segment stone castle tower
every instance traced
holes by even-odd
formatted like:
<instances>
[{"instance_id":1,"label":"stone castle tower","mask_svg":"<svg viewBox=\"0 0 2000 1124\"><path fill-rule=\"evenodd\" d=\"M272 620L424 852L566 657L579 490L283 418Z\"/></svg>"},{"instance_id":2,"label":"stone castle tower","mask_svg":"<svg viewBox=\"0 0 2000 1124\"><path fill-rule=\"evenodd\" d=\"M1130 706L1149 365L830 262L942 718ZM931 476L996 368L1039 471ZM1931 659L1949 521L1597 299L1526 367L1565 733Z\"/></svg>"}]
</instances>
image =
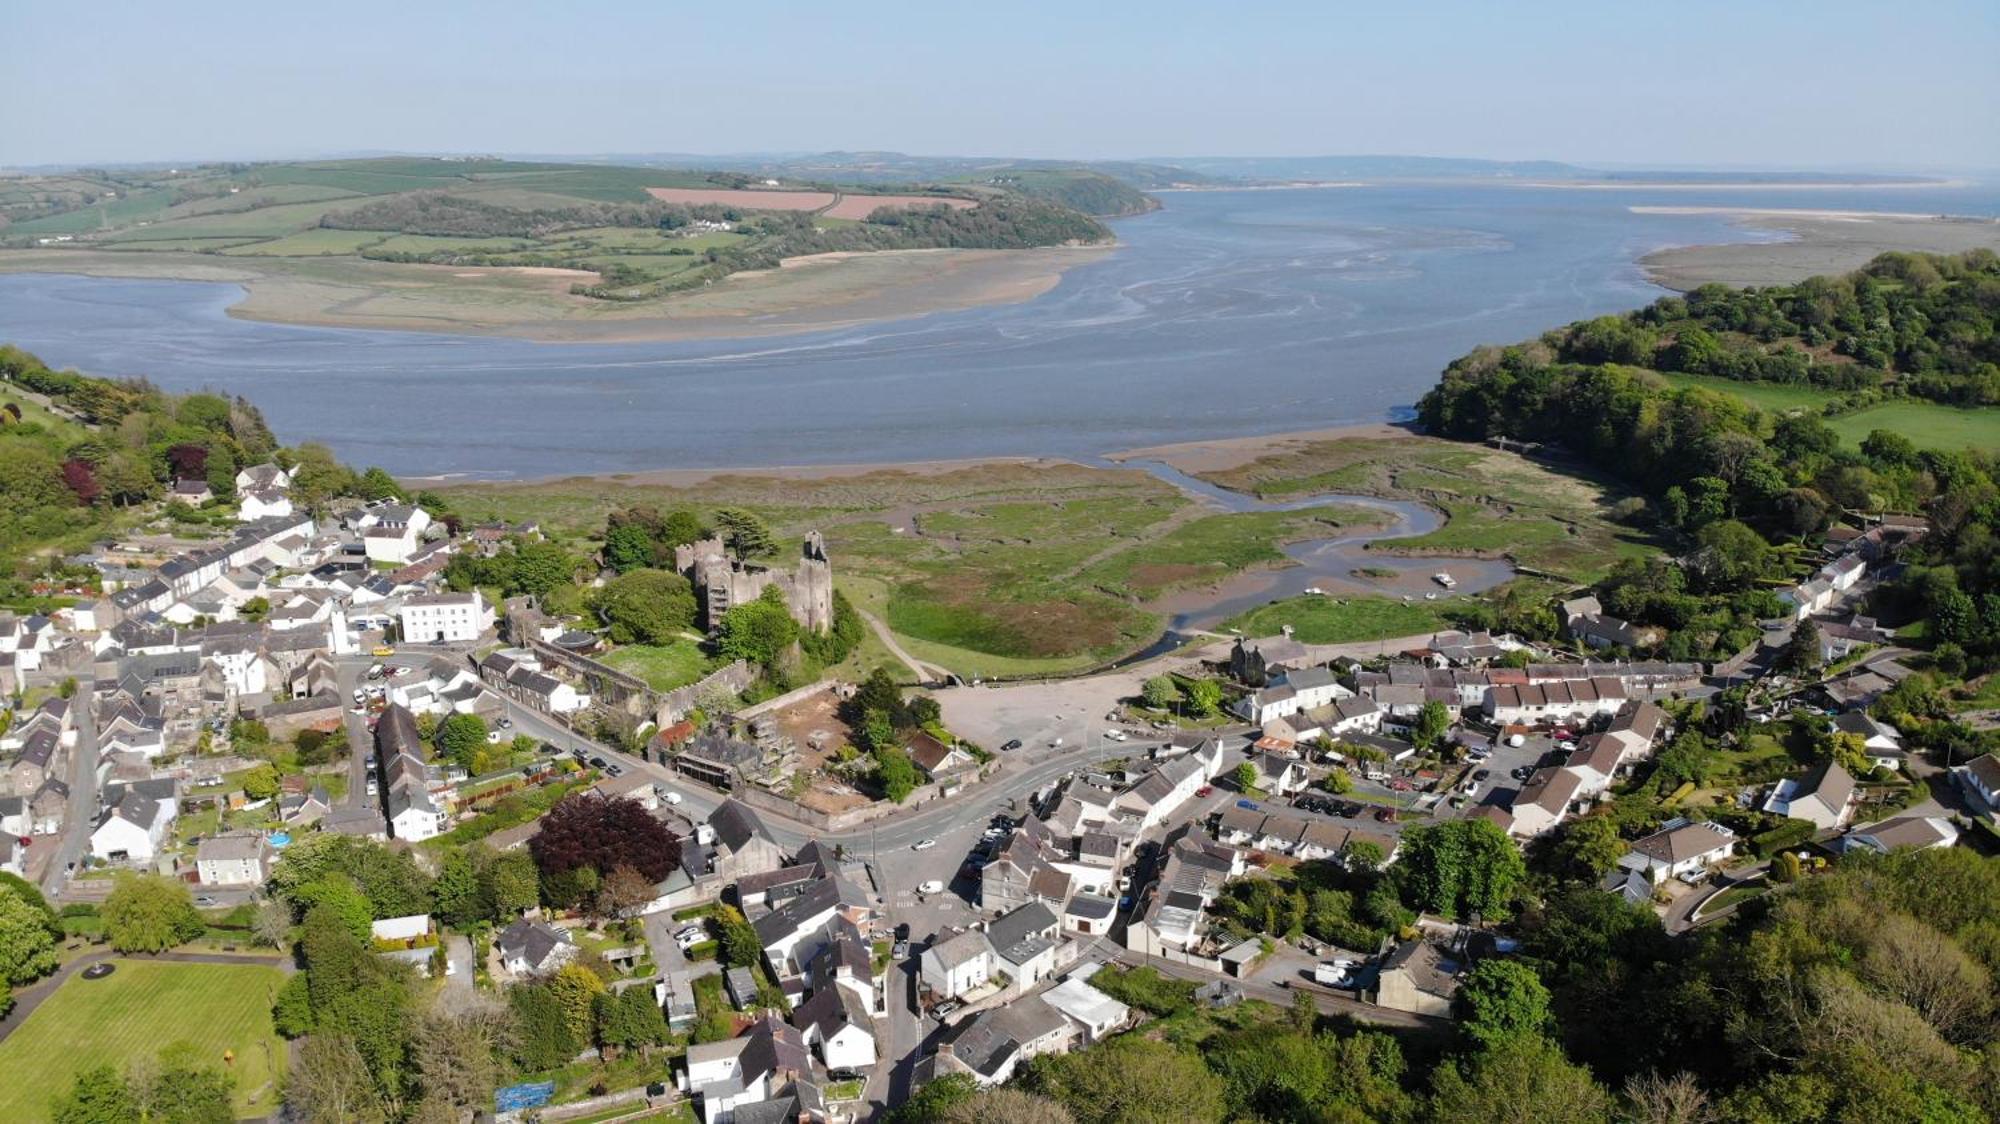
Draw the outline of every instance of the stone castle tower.
<instances>
[{"instance_id":1,"label":"stone castle tower","mask_svg":"<svg viewBox=\"0 0 2000 1124\"><path fill-rule=\"evenodd\" d=\"M720 538L712 538L675 548L675 567L690 580L704 616L704 625L712 629L730 608L757 599L766 587L776 585L782 592L791 614L805 630L823 634L832 628L833 575L821 533L812 530L803 540L799 559L790 572L782 572L765 565L733 558Z\"/></svg>"}]
</instances>

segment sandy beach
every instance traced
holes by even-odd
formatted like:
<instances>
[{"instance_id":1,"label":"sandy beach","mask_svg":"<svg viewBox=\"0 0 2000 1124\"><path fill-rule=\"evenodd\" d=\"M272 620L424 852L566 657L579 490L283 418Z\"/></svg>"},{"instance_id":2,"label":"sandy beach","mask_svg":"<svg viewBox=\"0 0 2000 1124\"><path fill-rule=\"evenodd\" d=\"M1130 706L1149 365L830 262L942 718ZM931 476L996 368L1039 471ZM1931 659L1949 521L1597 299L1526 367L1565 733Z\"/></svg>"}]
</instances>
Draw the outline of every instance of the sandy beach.
<instances>
[{"instance_id":1,"label":"sandy beach","mask_svg":"<svg viewBox=\"0 0 2000 1124\"><path fill-rule=\"evenodd\" d=\"M1120 463L1137 460L1156 460L1190 475L1223 471L1273 455L1296 451L1312 444L1348 438L1380 439L1412 436L1412 431L1405 426L1386 422L1376 422L1313 430L1203 440L1137 448L1106 454L1105 459Z\"/></svg>"},{"instance_id":2,"label":"sandy beach","mask_svg":"<svg viewBox=\"0 0 2000 1124\"><path fill-rule=\"evenodd\" d=\"M1956 253L1982 248L2000 251L2000 221L1894 212L1707 207L1654 207L1632 207L1634 213L1731 216L1738 226L1788 235L1785 239L1752 243L1676 247L1654 251L1639 260L1651 281L1683 292L1709 282L1736 286L1793 283L1812 276L1853 271L1885 251Z\"/></svg>"},{"instance_id":3,"label":"sandy beach","mask_svg":"<svg viewBox=\"0 0 2000 1124\"><path fill-rule=\"evenodd\" d=\"M1052 289L1068 269L1102 259L1114 246L1006 250L920 250L818 255L787 260L777 269L738 274L710 287L640 303L615 303L573 295L570 286L594 276L586 272L542 267L461 267L383 263L351 257L253 259L204 254L86 250L0 251L0 272L70 273L104 277L222 282L241 285L246 295L227 310L235 318L286 324L512 337L540 342L642 342L763 337L839 328L961 309L1028 301Z\"/></svg>"}]
</instances>

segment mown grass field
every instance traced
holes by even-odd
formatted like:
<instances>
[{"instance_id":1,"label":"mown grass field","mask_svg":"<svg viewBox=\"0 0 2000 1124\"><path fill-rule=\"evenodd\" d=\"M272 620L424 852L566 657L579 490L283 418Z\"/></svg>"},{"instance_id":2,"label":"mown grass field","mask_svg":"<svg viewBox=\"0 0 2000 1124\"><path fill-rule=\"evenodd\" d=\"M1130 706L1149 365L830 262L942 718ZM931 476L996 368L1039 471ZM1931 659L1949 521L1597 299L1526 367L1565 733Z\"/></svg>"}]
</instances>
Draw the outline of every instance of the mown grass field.
<instances>
[{"instance_id":1,"label":"mown grass field","mask_svg":"<svg viewBox=\"0 0 2000 1124\"><path fill-rule=\"evenodd\" d=\"M1947 450L2000 448L2000 408L1962 409L1917 399L1902 399L1825 420L1849 447L1856 447L1874 430L1883 429L1901 433L1922 448ZM1733 395L1769 411L1800 409L1817 410L1837 396L1815 388L1732 380L1712 377L1664 373L1658 376L1677 386L1698 386Z\"/></svg>"},{"instance_id":2,"label":"mown grass field","mask_svg":"<svg viewBox=\"0 0 2000 1124\"><path fill-rule=\"evenodd\" d=\"M277 1108L277 1083L285 1064L285 1045L271 1027L270 1006L284 977L280 968L255 965L220 965L118 960L116 973L98 981L72 976L0 1046L0 1121L21 1122L49 1120L49 1099L83 1069L102 1064L120 1067L153 1061L162 1048L180 1042L194 1043L203 1057L221 1065L224 1050L233 1051L237 1109L241 1115L259 1115Z\"/></svg>"}]
</instances>

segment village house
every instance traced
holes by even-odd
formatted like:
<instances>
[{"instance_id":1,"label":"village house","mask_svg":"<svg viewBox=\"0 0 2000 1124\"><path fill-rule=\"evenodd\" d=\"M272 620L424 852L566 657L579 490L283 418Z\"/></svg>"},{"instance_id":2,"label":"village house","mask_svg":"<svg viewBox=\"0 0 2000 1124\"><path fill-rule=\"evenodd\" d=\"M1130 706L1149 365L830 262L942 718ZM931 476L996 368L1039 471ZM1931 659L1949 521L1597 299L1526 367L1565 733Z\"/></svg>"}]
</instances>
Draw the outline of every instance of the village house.
<instances>
[{"instance_id":1,"label":"village house","mask_svg":"<svg viewBox=\"0 0 2000 1124\"><path fill-rule=\"evenodd\" d=\"M454 644L474 642L493 629L495 615L480 593L476 590L463 593L448 592L420 595L406 598L397 609L403 640L408 643Z\"/></svg>"},{"instance_id":2,"label":"village house","mask_svg":"<svg viewBox=\"0 0 2000 1124\"><path fill-rule=\"evenodd\" d=\"M177 786L173 779L106 785L102 795L104 808L90 837L91 853L104 862L143 865L152 863L178 813Z\"/></svg>"},{"instance_id":3,"label":"village house","mask_svg":"<svg viewBox=\"0 0 2000 1124\"><path fill-rule=\"evenodd\" d=\"M809 1048L817 1050L827 1069L867 1070L879 1060L869 1007L846 988L836 986L817 988L808 1000L794 1011L792 1020Z\"/></svg>"},{"instance_id":4,"label":"village house","mask_svg":"<svg viewBox=\"0 0 2000 1124\"><path fill-rule=\"evenodd\" d=\"M1038 996L1030 996L999 1007L988 1009L961 1024L956 1034L937 1048L939 1073L966 1073L983 1088L1008 1082L1021 1063L1041 1055L1068 1051L1077 1034L1066 1017Z\"/></svg>"},{"instance_id":5,"label":"village house","mask_svg":"<svg viewBox=\"0 0 2000 1124\"><path fill-rule=\"evenodd\" d=\"M366 556L370 562L400 565L408 563L418 550L424 533L433 520L423 508L404 504L386 503L366 508L355 523L363 539Z\"/></svg>"},{"instance_id":6,"label":"village house","mask_svg":"<svg viewBox=\"0 0 2000 1124\"><path fill-rule=\"evenodd\" d=\"M1087 967L1067 977L1055 986L1042 993L1041 999L1068 1019L1076 1029L1083 1045L1093 1044L1124 1029L1131 1021L1131 1009L1125 1004L1090 985L1086 977L1094 972L1094 967Z\"/></svg>"},{"instance_id":7,"label":"village house","mask_svg":"<svg viewBox=\"0 0 2000 1124\"><path fill-rule=\"evenodd\" d=\"M504 970L517 977L543 975L553 971L576 955L578 950L567 930L538 920L519 918L498 933L495 943Z\"/></svg>"},{"instance_id":8,"label":"village house","mask_svg":"<svg viewBox=\"0 0 2000 1124\"><path fill-rule=\"evenodd\" d=\"M1959 828L1946 816L1900 816L1871 825L1852 827L1834 844L1842 853L1864 848L1884 855L1899 850L1916 850L1951 847L1956 844L1961 834Z\"/></svg>"},{"instance_id":9,"label":"village house","mask_svg":"<svg viewBox=\"0 0 2000 1124\"><path fill-rule=\"evenodd\" d=\"M1375 991L1367 997L1378 1006L1433 1017L1450 1017L1458 985L1457 966L1436 946L1424 939L1402 942L1381 964Z\"/></svg>"},{"instance_id":10,"label":"village house","mask_svg":"<svg viewBox=\"0 0 2000 1124\"><path fill-rule=\"evenodd\" d=\"M812 1076L811 1058L800 1031L773 1016L766 1016L737 1038L688 1046L685 1057L688 1092L696 1101L704 1124L734 1124L738 1109L778 1099ZM787 1113L769 1119L776 1120L798 1120L798 1107L792 1106Z\"/></svg>"},{"instance_id":11,"label":"village house","mask_svg":"<svg viewBox=\"0 0 2000 1124\"><path fill-rule=\"evenodd\" d=\"M270 851L266 838L261 832L236 832L218 835L203 839L196 849L196 866L198 881L205 886L260 886L267 875Z\"/></svg>"},{"instance_id":12,"label":"village house","mask_svg":"<svg viewBox=\"0 0 2000 1124\"><path fill-rule=\"evenodd\" d=\"M1862 749L1873 767L1894 770L1900 769L1907 761L1900 731L1890 724L1882 722L1861 711L1849 711L1841 714L1832 721L1835 733L1849 735L1860 740Z\"/></svg>"},{"instance_id":13,"label":"village house","mask_svg":"<svg viewBox=\"0 0 2000 1124\"><path fill-rule=\"evenodd\" d=\"M1619 860L1618 867L1637 872L1655 886L1673 878L1681 878L1720 864L1732 854L1738 840L1728 827L1716 823L1675 818L1662 825L1661 829L1632 843L1627 854Z\"/></svg>"},{"instance_id":14,"label":"village house","mask_svg":"<svg viewBox=\"0 0 2000 1124\"><path fill-rule=\"evenodd\" d=\"M920 978L924 986L937 998L955 999L985 984L994 973L994 954L984 932L971 929L940 941L935 940L923 950L919 959Z\"/></svg>"},{"instance_id":15,"label":"village house","mask_svg":"<svg viewBox=\"0 0 2000 1124\"><path fill-rule=\"evenodd\" d=\"M1261 726L1276 719L1315 709L1353 696L1354 692L1339 682L1331 669L1323 667L1307 667L1288 671L1272 684L1245 695L1237 704L1237 713L1250 723Z\"/></svg>"},{"instance_id":16,"label":"village house","mask_svg":"<svg viewBox=\"0 0 2000 1124\"><path fill-rule=\"evenodd\" d=\"M1843 825L1851 814L1856 785L1851 775L1836 762L1828 761L1815 766L1800 777L1779 781L1763 805L1764 812L1808 821L1824 831Z\"/></svg>"}]
</instances>

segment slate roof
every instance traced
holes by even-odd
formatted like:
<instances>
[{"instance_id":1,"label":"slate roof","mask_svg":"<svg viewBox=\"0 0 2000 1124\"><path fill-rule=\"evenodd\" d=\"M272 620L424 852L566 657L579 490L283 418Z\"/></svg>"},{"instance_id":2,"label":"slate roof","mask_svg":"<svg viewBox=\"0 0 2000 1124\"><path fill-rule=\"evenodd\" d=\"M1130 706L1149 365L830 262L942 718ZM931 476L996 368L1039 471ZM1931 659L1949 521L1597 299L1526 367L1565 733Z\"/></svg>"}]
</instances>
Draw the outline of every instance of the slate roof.
<instances>
[{"instance_id":1,"label":"slate roof","mask_svg":"<svg viewBox=\"0 0 2000 1124\"><path fill-rule=\"evenodd\" d=\"M729 797L709 817L708 823L716 833L718 841L732 852L740 851L756 836L775 842L754 811L738 800Z\"/></svg>"},{"instance_id":2,"label":"slate roof","mask_svg":"<svg viewBox=\"0 0 2000 1124\"><path fill-rule=\"evenodd\" d=\"M519 956L532 966L539 967L557 947L573 943L570 935L564 930L522 917L503 929L496 940L503 957L510 959Z\"/></svg>"}]
</instances>

